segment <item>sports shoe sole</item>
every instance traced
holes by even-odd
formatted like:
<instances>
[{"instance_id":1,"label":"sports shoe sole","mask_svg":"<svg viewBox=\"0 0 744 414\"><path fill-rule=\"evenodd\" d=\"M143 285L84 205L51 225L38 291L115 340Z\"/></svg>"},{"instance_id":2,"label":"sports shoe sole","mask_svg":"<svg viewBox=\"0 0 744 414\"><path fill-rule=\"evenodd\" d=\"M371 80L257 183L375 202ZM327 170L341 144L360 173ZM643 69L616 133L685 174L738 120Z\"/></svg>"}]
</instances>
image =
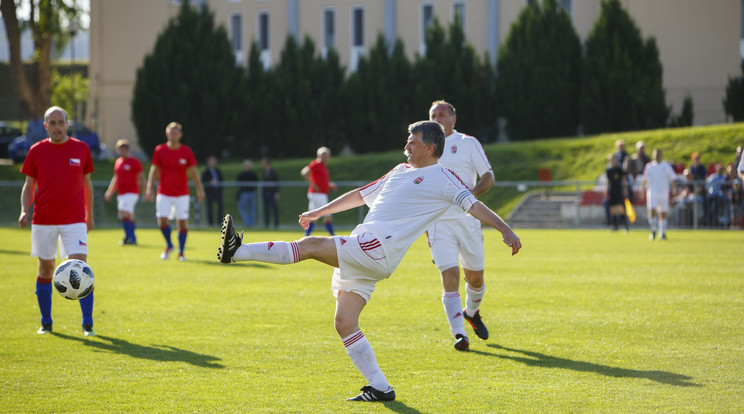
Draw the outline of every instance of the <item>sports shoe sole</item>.
<instances>
[{"instance_id":1,"label":"sports shoe sole","mask_svg":"<svg viewBox=\"0 0 744 414\"><path fill-rule=\"evenodd\" d=\"M222 238L220 248L219 246L217 256L219 261L223 263L228 263L235 262L233 256L242 242L243 236L242 231L239 237L237 233L234 229L232 216L228 213L222 221L221 232ZM237 241L232 253L230 253L230 249L227 244L228 232L232 233Z\"/></svg>"}]
</instances>

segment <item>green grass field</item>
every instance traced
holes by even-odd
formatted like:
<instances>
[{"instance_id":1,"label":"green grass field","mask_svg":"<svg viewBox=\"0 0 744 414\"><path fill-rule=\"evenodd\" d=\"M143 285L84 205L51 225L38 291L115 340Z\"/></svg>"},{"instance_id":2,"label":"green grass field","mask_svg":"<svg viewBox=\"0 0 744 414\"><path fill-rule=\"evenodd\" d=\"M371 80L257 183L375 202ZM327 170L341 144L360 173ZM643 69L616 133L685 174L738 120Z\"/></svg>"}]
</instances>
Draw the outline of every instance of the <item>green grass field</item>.
<instances>
[{"instance_id":1,"label":"green grass field","mask_svg":"<svg viewBox=\"0 0 744 414\"><path fill-rule=\"evenodd\" d=\"M415 243L393 277L381 282L362 316L361 327L374 348L379 364L396 390L397 400L390 403L346 403L366 383L349 359L333 328L334 300L330 291L330 268L312 261L288 266L246 263L223 265L215 261L220 232L191 231L186 263L158 260L162 239L156 230L140 230L138 247L119 247L120 230L91 231L89 262L96 273L95 339L81 336L79 304L54 296L54 335L37 336L39 317L34 290L36 259L29 257L30 231L0 228L0 262L6 270L2 278L6 293L0 305L0 412L164 412L348 413L377 412L416 413L557 412L744 412L744 279L742 275L742 232L669 231L669 242L649 242L645 231L619 232L580 230L520 230L524 250L512 258L496 231L486 231L488 289L481 311L492 338L483 342L471 334L471 352L456 352L442 311L440 283L423 238ZM294 232L247 232L246 241L299 239L300 228Z\"/></svg>"}]
</instances>

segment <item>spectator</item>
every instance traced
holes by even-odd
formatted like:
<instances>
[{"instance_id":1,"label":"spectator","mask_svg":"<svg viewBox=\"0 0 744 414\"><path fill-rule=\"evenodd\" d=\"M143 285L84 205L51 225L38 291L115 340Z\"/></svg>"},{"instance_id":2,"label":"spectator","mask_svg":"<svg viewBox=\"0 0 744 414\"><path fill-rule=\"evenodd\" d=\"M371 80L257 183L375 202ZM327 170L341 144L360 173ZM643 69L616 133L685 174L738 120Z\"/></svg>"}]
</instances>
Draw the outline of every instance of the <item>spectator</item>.
<instances>
[{"instance_id":1,"label":"spectator","mask_svg":"<svg viewBox=\"0 0 744 414\"><path fill-rule=\"evenodd\" d=\"M644 141L638 141L635 146L637 152L630 156L625 169L628 181L628 195L630 200L635 200L635 195L634 189L638 181L638 177L643 174L645 167L651 160L649 156L645 152L646 147Z\"/></svg>"},{"instance_id":2,"label":"spectator","mask_svg":"<svg viewBox=\"0 0 744 414\"><path fill-rule=\"evenodd\" d=\"M265 227L269 227L271 216L273 217L274 228L278 228L279 224L278 209L279 193L279 189L278 185L268 183L279 183L279 176L276 170L272 167L270 158L264 157L261 161L263 172L262 180L264 183L262 195L264 210L264 223Z\"/></svg>"},{"instance_id":3,"label":"spectator","mask_svg":"<svg viewBox=\"0 0 744 414\"><path fill-rule=\"evenodd\" d=\"M715 168L715 172L708 177L706 184L708 207L710 214L707 221L709 225L718 226L727 226L729 223L729 207L728 198L726 195L725 186L727 178L724 172L724 168L722 163L716 163Z\"/></svg>"},{"instance_id":4,"label":"spectator","mask_svg":"<svg viewBox=\"0 0 744 414\"><path fill-rule=\"evenodd\" d=\"M707 176L707 169L700 161L701 157L698 152L694 152L691 156L691 163L689 168L696 180L704 181Z\"/></svg>"},{"instance_id":5,"label":"spectator","mask_svg":"<svg viewBox=\"0 0 744 414\"><path fill-rule=\"evenodd\" d=\"M117 200L118 216L124 230L125 236L120 245L137 245L135 230L135 207L139 199L141 189L145 188L145 182L143 168L139 160L131 156L129 149L129 141L125 139L119 139L116 144L116 149L120 156L115 162L114 169L114 174L104 195L104 199L109 202L112 197L114 192L118 192Z\"/></svg>"},{"instance_id":6,"label":"spectator","mask_svg":"<svg viewBox=\"0 0 744 414\"><path fill-rule=\"evenodd\" d=\"M625 168L627 160L628 154L625 149L625 143L623 139L618 139L615 143L616 150L615 157L618 159L620 168Z\"/></svg>"},{"instance_id":7,"label":"spectator","mask_svg":"<svg viewBox=\"0 0 744 414\"><path fill-rule=\"evenodd\" d=\"M301 170L301 174L308 184L308 212L328 203L328 196L329 190L337 190L336 184L329 180L329 173L326 164L331 155L330 149L326 147L320 147L316 153L316 159L311 162ZM330 214L323 216L323 222L330 235L334 235L332 220L332 216ZM304 231L307 237L312 233L314 226L314 221L311 221L308 228Z\"/></svg>"},{"instance_id":8,"label":"spectator","mask_svg":"<svg viewBox=\"0 0 744 414\"><path fill-rule=\"evenodd\" d=\"M253 170L253 163L249 160L243 160L243 170L237 176L236 181L246 183L248 183L241 186L237 194L238 204L238 208L245 227L253 227L255 222L256 198L256 183L258 180L258 176Z\"/></svg>"},{"instance_id":9,"label":"spectator","mask_svg":"<svg viewBox=\"0 0 744 414\"><path fill-rule=\"evenodd\" d=\"M685 169L683 173L685 179L682 190L674 197L675 207L675 223L680 226L684 225L689 226L696 222L701 224L705 216L704 206L705 200L705 191L704 186L696 181L693 174L689 169Z\"/></svg>"},{"instance_id":10,"label":"spectator","mask_svg":"<svg viewBox=\"0 0 744 414\"><path fill-rule=\"evenodd\" d=\"M744 227L744 191L742 188L742 182L740 179L736 178L733 182L729 197L731 208L731 225L740 228Z\"/></svg>"},{"instance_id":11,"label":"spectator","mask_svg":"<svg viewBox=\"0 0 744 414\"><path fill-rule=\"evenodd\" d=\"M214 155L207 158L207 165L201 176L202 183L204 184L206 199L206 212L208 225L211 227L220 220L223 214L223 187L222 189L223 176L221 171L217 166L217 159ZM215 212L214 208L215 204L217 208Z\"/></svg>"}]
</instances>

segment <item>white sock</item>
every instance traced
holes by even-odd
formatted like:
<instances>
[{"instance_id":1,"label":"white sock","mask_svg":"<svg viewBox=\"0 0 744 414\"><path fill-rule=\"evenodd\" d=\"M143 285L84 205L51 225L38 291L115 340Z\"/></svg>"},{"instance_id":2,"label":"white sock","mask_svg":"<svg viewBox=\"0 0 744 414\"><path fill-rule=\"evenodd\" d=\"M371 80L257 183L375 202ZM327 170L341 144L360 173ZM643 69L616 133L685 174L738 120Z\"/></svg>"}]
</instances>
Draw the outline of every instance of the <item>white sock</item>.
<instances>
[{"instance_id":1,"label":"white sock","mask_svg":"<svg viewBox=\"0 0 744 414\"><path fill-rule=\"evenodd\" d=\"M472 317L478 311L483 297L485 292L485 284L482 285L481 288L476 290L466 283L466 307L465 309L468 315Z\"/></svg>"},{"instance_id":2,"label":"white sock","mask_svg":"<svg viewBox=\"0 0 744 414\"><path fill-rule=\"evenodd\" d=\"M390 386L385 376L380 369L376 361L375 355L369 342L361 331L358 331L342 339L347 353L357 368L372 387L383 392L388 390Z\"/></svg>"},{"instance_id":3,"label":"white sock","mask_svg":"<svg viewBox=\"0 0 744 414\"><path fill-rule=\"evenodd\" d=\"M299 261L299 250L297 242L287 242L278 241L274 242L266 242L243 244L239 247L234 256L236 261L245 260L251 260L279 264L291 264Z\"/></svg>"},{"instance_id":4,"label":"white sock","mask_svg":"<svg viewBox=\"0 0 744 414\"><path fill-rule=\"evenodd\" d=\"M648 220L650 225L650 226L652 232L656 233L658 228L657 225L657 219L658 218L649 216Z\"/></svg>"},{"instance_id":5,"label":"white sock","mask_svg":"<svg viewBox=\"0 0 744 414\"><path fill-rule=\"evenodd\" d=\"M460 334L466 336L464 325L464 319L462 315L462 305L460 295L458 291L453 292L444 292L442 296L442 301L452 334L456 335Z\"/></svg>"},{"instance_id":6,"label":"white sock","mask_svg":"<svg viewBox=\"0 0 744 414\"><path fill-rule=\"evenodd\" d=\"M666 231L667 225L667 219L665 218L661 219L660 220L660 235L664 236Z\"/></svg>"}]
</instances>

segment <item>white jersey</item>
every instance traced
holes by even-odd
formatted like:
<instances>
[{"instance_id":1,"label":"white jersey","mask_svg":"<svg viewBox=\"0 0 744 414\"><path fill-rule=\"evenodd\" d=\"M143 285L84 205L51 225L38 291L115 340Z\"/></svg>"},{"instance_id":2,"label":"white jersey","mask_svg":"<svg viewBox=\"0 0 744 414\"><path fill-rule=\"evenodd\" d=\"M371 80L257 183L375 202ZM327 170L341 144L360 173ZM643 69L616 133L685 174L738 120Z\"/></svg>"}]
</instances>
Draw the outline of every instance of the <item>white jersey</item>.
<instances>
[{"instance_id":1,"label":"white jersey","mask_svg":"<svg viewBox=\"0 0 744 414\"><path fill-rule=\"evenodd\" d=\"M443 215L453 204L461 211L468 211L477 200L470 192L464 183L452 172L438 164L416 169L409 164L402 163L398 165L378 180L360 188L360 194L370 209L362 224L355 229L355 233L362 230L373 232L384 248L391 274L414 241L424 233L426 229Z\"/></svg>"},{"instance_id":2,"label":"white jersey","mask_svg":"<svg viewBox=\"0 0 744 414\"><path fill-rule=\"evenodd\" d=\"M445 142L443 154L439 160L440 164L455 173L469 189L473 188L478 177L492 171L492 168L481 144L477 139L471 136L454 131L452 134L445 138ZM462 218L464 212L453 205L441 219L451 219Z\"/></svg>"},{"instance_id":3,"label":"white jersey","mask_svg":"<svg viewBox=\"0 0 744 414\"><path fill-rule=\"evenodd\" d=\"M676 179L676 173L670 164L665 161L659 163L656 161L651 161L645 168L643 175L643 179L647 187L647 194L651 194L664 196L670 193L672 184Z\"/></svg>"}]
</instances>

